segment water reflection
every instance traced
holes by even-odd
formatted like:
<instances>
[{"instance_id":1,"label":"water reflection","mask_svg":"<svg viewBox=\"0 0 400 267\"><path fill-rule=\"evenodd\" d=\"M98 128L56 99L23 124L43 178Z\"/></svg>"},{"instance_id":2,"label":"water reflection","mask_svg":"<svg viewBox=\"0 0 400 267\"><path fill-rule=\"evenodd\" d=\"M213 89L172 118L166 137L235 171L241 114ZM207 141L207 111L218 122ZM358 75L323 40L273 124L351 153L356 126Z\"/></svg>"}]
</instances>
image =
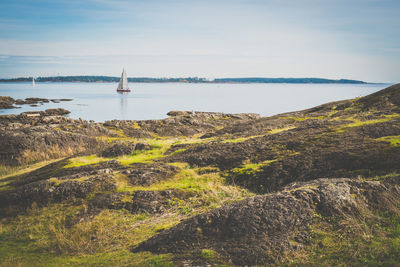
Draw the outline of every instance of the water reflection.
<instances>
[{"instance_id":1,"label":"water reflection","mask_svg":"<svg viewBox=\"0 0 400 267\"><path fill-rule=\"evenodd\" d=\"M126 119L127 117L127 113L128 99L127 101L128 96L125 94L120 94L120 113L123 119Z\"/></svg>"}]
</instances>

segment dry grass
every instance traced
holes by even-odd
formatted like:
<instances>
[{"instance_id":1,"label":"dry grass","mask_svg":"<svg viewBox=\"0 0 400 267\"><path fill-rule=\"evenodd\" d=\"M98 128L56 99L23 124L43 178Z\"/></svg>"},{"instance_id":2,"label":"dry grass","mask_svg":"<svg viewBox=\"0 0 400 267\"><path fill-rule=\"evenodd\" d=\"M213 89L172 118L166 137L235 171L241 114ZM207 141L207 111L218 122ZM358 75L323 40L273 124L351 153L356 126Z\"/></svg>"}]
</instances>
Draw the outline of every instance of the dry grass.
<instances>
[{"instance_id":1,"label":"dry grass","mask_svg":"<svg viewBox=\"0 0 400 267\"><path fill-rule=\"evenodd\" d=\"M0 180L3 179L7 178L12 176L19 175L33 171L47 165L64 159L65 158L57 158L59 159L55 159L44 161L42 161L37 163L25 165L17 167L15 167L0 165Z\"/></svg>"},{"instance_id":2,"label":"dry grass","mask_svg":"<svg viewBox=\"0 0 400 267\"><path fill-rule=\"evenodd\" d=\"M153 255L149 252L137 253L130 253L129 247L147 239L157 233L158 229L167 228L179 222L179 216L154 217L144 214L133 215L125 211L105 210L91 218L88 214L85 219L77 223L73 223L73 220L79 219L78 208L58 205L46 208L33 207L28 213L10 221L2 221L0 231L0 266L114 266L171 266L168 255Z\"/></svg>"},{"instance_id":3,"label":"dry grass","mask_svg":"<svg viewBox=\"0 0 400 267\"><path fill-rule=\"evenodd\" d=\"M85 146L83 145L79 146L79 145L72 147L61 147L58 145L53 145L51 146L47 146L44 150L40 149L28 150L23 151L22 155L15 159L15 162L19 165L25 165L34 163L38 162L47 161L54 159L58 159L64 157L65 157L81 152L85 150Z\"/></svg>"},{"instance_id":4,"label":"dry grass","mask_svg":"<svg viewBox=\"0 0 400 267\"><path fill-rule=\"evenodd\" d=\"M0 235L12 236L14 239L29 240L29 243L38 249L53 253L67 255L79 255L110 251L127 248L144 240L155 234L162 224L164 228L169 225L172 226L178 222L174 216L170 215L157 218L150 218L150 216L145 214L138 214L134 215L124 210L104 210L92 218L90 215L82 217L80 221L76 214L82 214L81 208L61 205L55 205L45 208L39 208L35 206L24 215L21 215L12 221L0 224ZM75 219L79 222L74 223Z\"/></svg>"}]
</instances>

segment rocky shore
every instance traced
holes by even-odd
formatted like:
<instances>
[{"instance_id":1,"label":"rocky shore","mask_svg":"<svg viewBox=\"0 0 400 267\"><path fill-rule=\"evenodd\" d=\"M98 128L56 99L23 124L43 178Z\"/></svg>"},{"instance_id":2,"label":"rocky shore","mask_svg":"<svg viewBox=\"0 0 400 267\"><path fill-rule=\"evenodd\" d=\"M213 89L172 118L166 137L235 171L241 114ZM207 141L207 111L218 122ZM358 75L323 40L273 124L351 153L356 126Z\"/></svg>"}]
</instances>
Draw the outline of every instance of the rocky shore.
<instances>
[{"instance_id":1,"label":"rocky shore","mask_svg":"<svg viewBox=\"0 0 400 267\"><path fill-rule=\"evenodd\" d=\"M19 108L20 105L29 105L35 107L36 107L45 103L53 102L54 103L59 103L62 101L72 101L72 99L54 99L38 98L34 97L26 98L25 100L19 99L15 99L11 97L7 96L0 96L0 109L4 109Z\"/></svg>"},{"instance_id":2,"label":"rocky shore","mask_svg":"<svg viewBox=\"0 0 400 267\"><path fill-rule=\"evenodd\" d=\"M107 264L126 266L207 266L325 265L396 265L400 260L400 111L400 87L399 83L366 97L329 103L311 109L264 117L253 114L230 114L206 112L171 111L168 118L161 120L89 122L65 117L68 111L57 109L34 113L0 116L0 243L5 249L0 249L0 264L12 264L15 258L21 259L16 263L25 264L38 255L36 247L52 256L37 259L36 265L74 264L76 254L91 264L100 256ZM13 106L18 101L5 97L0 97L1 107ZM28 240L29 246L20 247L21 240Z\"/></svg>"}]
</instances>

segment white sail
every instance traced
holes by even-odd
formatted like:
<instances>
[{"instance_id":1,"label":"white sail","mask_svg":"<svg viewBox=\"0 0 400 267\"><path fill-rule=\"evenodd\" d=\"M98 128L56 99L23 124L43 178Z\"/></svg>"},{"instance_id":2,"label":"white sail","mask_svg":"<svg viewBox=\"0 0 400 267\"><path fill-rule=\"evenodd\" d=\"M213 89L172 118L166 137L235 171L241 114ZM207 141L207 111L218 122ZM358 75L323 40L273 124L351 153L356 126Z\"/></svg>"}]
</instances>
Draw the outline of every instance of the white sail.
<instances>
[{"instance_id":1,"label":"white sail","mask_svg":"<svg viewBox=\"0 0 400 267\"><path fill-rule=\"evenodd\" d=\"M118 86L117 91L130 91L129 87L128 86L128 82L125 70L123 68L123 70L120 81Z\"/></svg>"},{"instance_id":2,"label":"white sail","mask_svg":"<svg viewBox=\"0 0 400 267\"><path fill-rule=\"evenodd\" d=\"M32 86L35 86L35 78L33 76L32 81Z\"/></svg>"}]
</instances>

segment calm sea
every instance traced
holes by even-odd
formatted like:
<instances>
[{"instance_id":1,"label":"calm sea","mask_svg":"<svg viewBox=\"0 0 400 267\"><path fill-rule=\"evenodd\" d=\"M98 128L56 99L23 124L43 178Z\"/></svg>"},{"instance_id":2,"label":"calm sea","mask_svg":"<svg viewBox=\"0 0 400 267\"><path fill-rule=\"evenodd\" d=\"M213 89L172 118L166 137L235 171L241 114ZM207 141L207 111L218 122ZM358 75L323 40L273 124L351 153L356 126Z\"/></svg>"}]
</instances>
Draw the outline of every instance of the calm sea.
<instances>
[{"instance_id":1,"label":"calm sea","mask_svg":"<svg viewBox=\"0 0 400 267\"><path fill-rule=\"evenodd\" d=\"M49 108L61 107L71 111L70 118L82 118L88 120L103 121L115 119L122 119L137 120L165 118L167 112L172 110L207 111L230 113L238 113L251 112L266 116L313 107L327 102L352 98L369 94L389 86L388 84L365 84L361 85L347 84L196 84L174 83L130 83L131 93L122 96L116 92L117 83L37 83L34 87L29 83L0 83L0 95L23 99L29 97L41 97L50 99L73 98L72 102L50 103L37 107L32 107L25 105L18 109L0 110L0 114L19 114L20 112L42 110Z\"/></svg>"}]
</instances>

